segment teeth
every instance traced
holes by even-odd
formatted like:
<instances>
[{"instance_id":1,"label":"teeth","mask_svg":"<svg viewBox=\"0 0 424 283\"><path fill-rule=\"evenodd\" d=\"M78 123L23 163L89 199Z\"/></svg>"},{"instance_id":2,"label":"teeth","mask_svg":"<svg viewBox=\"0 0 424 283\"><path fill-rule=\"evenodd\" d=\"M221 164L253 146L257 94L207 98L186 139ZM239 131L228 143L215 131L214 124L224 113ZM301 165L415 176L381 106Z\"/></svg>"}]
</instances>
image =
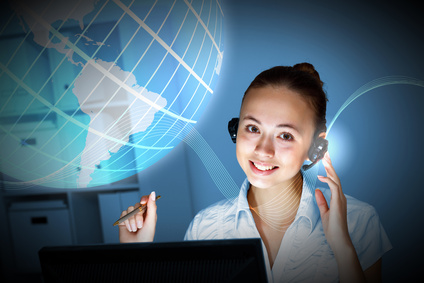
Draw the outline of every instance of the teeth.
<instances>
[{"instance_id":1,"label":"teeth","mask_svg":"<svg viewBox=\"0 0 424 283\"><path fill-rule=\"evenodd\" d=\"M275 166L264 166L254 163L253 163L256 168L262 171L264 171L271 170L275 168Z\"/></svg>"}]
</instances>

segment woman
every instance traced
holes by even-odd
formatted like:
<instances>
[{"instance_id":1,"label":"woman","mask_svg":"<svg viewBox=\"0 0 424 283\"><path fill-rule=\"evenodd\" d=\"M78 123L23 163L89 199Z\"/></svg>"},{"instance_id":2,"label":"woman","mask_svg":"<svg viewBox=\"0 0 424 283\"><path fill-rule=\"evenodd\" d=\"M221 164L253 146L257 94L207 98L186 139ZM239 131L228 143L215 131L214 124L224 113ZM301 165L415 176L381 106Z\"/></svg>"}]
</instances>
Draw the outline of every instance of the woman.
<instances>
[{"instance_id":1,"label":"woman","mask_svg":"<svg viewBox=\"0 0 424 283\"><path fill-rule=\"evenodd\" d=\"M269 281L282 282L331 282L336 281L349 282L381 281L381 256L392 247L373 207L343 194L340 181L332 165L328 152L322 160L327 176L317 176L320 181L328 184L329 189L315 190L302 169L302 165L308 158L308 152L315 140L326 137L325 117L327 100L319 75L311 64L304 63L289 67L278 66L265 71L257 76L246 91L241 105L237 134L236 149L237 159L247 178L241 188L239 196L234 200L223 200L203 210L196 215L187 231L185 240L193 240L260 237L263 242ZM147 203L148 209L144 219L142 215L138 215L120 226L120 242L145 241L153 240L156 218L156 209L153 192L149 198L145 195L140 203ZM135 209L131 206L127 211Z\"/></svg>"}]
</instances>

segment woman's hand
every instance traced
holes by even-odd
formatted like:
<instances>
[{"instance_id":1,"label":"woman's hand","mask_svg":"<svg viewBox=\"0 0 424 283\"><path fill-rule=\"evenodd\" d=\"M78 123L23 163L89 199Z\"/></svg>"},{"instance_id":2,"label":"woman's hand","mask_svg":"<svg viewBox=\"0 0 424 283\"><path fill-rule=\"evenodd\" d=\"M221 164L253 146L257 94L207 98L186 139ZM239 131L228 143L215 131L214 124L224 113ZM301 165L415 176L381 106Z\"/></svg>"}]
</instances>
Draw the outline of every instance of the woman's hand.
<instances>
[{"instance_id":1,"label":"woman's hand","mask_svg":"<svg viewBox=\"0 0 424 283\"><path fill-rule=\"evenodd\" d=\"M322 193L318 188L315 192L316 199L320 213L325 235L327 240L334 252L339 248L348 245L352 245L348 231L347 218L347 207L346 198L343 193L340 181L332 165L328 151L322 160L327 176L328 177L321 176L317 176L320 181L328 184L331 192L330 209Z\"/></svg>"},{"instance_id":2,"label":"woman's hand","mask_svg":"<svg viewBox=\"0 0 424 283\"><path fill-rule=\"evenodd\" d=\"M326 171L327 177L321 176L317 178L322 182L327 183L330 189L331 193L330 208L328 205L322 192L318 189L315 190L316 201L320 212L323 228L327 241L334 253L338 266L340 282L365 282L365 277L355 250L348 232L347 215L347 201L342 189L340 181L332 165L328 151L322 160Z\"/></svg>"},{"instance_id":3,"label":"woman's hand","mask_svg":"<svg viewBox=\"0 0 424 283\"><path fill-rule=\"evenodd\" d=\"M154 238L157 219L157 215L156 212L157 208L156 203L156 196L154 191L148 196L143 196L140 201L133 206L128 207L127 211L123 211L120 217L124 216L128 213L147 203L147 210L143 213L138 213L134 216L119 224L119 238L121 243L144 242L152 242Z\"/></svg>"}]
</instances>

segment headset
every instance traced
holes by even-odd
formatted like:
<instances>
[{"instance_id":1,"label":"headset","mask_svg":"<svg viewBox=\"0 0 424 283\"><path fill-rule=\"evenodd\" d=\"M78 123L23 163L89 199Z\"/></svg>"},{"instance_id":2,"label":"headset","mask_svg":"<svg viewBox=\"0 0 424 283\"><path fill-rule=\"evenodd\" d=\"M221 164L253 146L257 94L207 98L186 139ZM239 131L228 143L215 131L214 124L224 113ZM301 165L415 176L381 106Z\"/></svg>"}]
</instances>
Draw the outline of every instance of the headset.
<instances>
[{"instance_id":1,"label":"headset","mask_svg":"<svg viewBox=\"0 0 424 283\"><path fill-rule=\"evenodd\" d=\"M308 165L305 165L301 168L305 171L311 168L323 158L328 149L328 140L317 136L322 132L318 132L315 136L312 144L308 152L308 157L309 159L312 163ZM233 143L236 143L238 127L239 122L239 118L232 118L228 123L228 130Z\"/></svg>"}]
</instances>

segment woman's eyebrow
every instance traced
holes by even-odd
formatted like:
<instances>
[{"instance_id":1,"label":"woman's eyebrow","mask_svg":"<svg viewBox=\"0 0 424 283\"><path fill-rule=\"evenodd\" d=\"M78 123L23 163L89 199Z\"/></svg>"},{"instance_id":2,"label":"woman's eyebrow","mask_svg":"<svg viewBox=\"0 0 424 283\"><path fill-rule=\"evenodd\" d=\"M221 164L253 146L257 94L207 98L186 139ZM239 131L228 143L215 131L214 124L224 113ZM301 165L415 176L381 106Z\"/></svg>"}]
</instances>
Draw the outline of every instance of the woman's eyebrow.
<instances>
[{"instance_id":1,"label":"woman's eyebrow","mask_svg":"<svg viewBox=\"0 0 424 283\"><path fill-rule=\"evenodd\" d=\"M260 125L261 125L261 122L253 117L253 116L248 115L244 117L243 120L251 120Z\"/></svg>"},{"instance_id":2,"label":"woman's eyebrow","mask_svg":"<svg viewBox=\"0 0 424 283\"><path fill-rule=\"evenodd\" d=\"M276 128L290 128L299 133L301 133L299 129L294 125L289 123L284 123L276 125ZM251 120L260 125L261 125L261 122L252 116L250 115L248 115L244 117L243 120Z\"/></svg>"},{"instance_id":3,"label":"woman's eyebrow","mask_svg":"<svg viewBox=\"0 0 424 283\"><path fill-rule=\"evenodd\" d=\"M301 132L299 130L295 125L291 124L280 124L275 127L280 128L290 128L299 133Z\"/></svg>"}]
</instances>

